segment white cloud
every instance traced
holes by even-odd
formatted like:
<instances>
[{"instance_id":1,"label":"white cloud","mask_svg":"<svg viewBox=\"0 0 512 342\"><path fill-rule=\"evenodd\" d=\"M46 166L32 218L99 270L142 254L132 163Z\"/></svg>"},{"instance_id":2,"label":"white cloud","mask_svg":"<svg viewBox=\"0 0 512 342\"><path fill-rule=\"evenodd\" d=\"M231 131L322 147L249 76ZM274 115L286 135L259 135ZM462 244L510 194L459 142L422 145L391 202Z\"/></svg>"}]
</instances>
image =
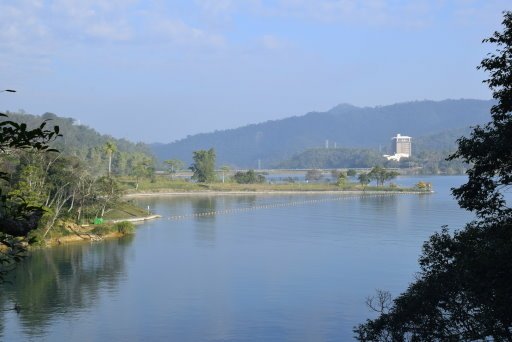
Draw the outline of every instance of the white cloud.
<instances>
[{"instance_id":1,"label":"white cloud","mask_svg":"<svg viewBox=\"0 0 512 342\"><path fill-rule=\"evenodd\" d=\"M0 58L2 61L0 65L0 72L5 79L16 79L19 75L18 69L23 68L24 70L45 69L48 62L49 51L54 45L50 30L46 24L41 18L42 8L39 1L33 1L24 0L11 4L0 4Z\"/></svg>"},{"instance_id":2,"label":"white cloud","mask_svg":"<svg viewBox=\"0 0 512 342\"><path fill-rule=\"evenodd\" d=\"M153 21L152 26L154 31L165 39L172 43L181 45L190 46L222 47L226 43L225 39L222 35L208 32L198 28L190 26L181 20L177 19L160 18Z\"/></svg>"},{"instance_id":3,"label":"white cloud","mask_svg":"<svg viewBox=\"0 0 512 342\"><path fill-rule=\"evenodd\" d=\"M126 41L132 38L132 30L129 23L132 13L136 1L130 0L123 1L119 0L111 0L107 1L97 0L54 0L52 8L52 12L63 24L58 23L56 26L61 27L70 35L82 37L80 36L110 41Z\"/></svg>"}]
</instances>

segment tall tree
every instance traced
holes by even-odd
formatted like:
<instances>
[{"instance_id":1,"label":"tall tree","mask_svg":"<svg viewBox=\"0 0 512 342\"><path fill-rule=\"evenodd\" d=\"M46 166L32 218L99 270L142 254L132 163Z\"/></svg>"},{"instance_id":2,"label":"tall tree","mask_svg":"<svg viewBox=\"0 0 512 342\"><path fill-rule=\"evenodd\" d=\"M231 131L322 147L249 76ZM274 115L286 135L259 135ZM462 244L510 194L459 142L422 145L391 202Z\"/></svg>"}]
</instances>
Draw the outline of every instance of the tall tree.
<instances>
[{"instance_id":1,"label":"tall tree","mask_svg":"<svg viewBox=\"0 0 512 342\"><path fill-rule=\"evenodd\" d=\"M194 161L190 168L193 172L192 179L196 180L202 183L209 182L213 182L215 179L215 162L216 156L215 152L213 148L207 150L201 150L193 152L193 159Z\"/></svg>"},{"instance_id":2,"label":"tall tree","mask_svg":"<svg viewBox=\"0 0 512 342\"><path fill-rule=\"evenodd\" d=\"M405 292L392 301L389 296L377 296L377 306L369 299L370 305L380 313L379 317L358 326L354 331L359 341L512 341L512 283L509 278L512 273L512 210L507 204L505 193L512 184L512 11L504 12L503 32L496 32L483 42L497 44L497 49L480 63L480 68L489 72L490 78L484 81L489 85L497 102L491 111L492 120L483 127L476 126L468 138L460 138L458 150L449 159L460 158L469 163L468 182L452 191L461 207L473 211L477 216L477 220L468 223L464 229L451 235L446 228L432 236L424 245L420 261L420 271L413 282Z\"/></svg>"},{"instance_id":3,"label":"tall tree","mask_svg":"<svg viewBox=\"0 0 512 342\"><path fill-rule=\"evenodd\" d=\"M22 259L25 248L15 236L23 236L27 230L36 228L37 222L43 212L42 207L28 204L21 198L22 202L15 213L8 208L8 203L13 199L11 195L3 193L5 184L9 184L10 180L10 174L0 169L0 282L2 282L6 273L13 268L16 263ZM44 121L39 126L34 129L29 129L25 123L17 123L7 119L5 114L0 113L0 155L10 154L19 149L35 151L50 151L49 144L59 136L59 126L54 126L51 130L46 127L48 121Z\"/></svg>"},{"instance_id":4,"label":"tall tree","mask_svg":"<svg viewBox=\"0 0 512 342\"><path fill-rule=\"evenodd\" d=\"M116 144L112 141L107 141L104 146L104 150L107 154L109 159L108 160L108 177L112 176L111 175L112 157L112 155L117 151L117 147Z\"/></svg>"},{"instance_id":5,"label":"tall tree","mask_svg":"<svg viewBox=\"0 0 512 342\"><path fill-rule=\"evenodd\" d=\"M484 39L484 43L491 43L497 46L495 52L490 54L483 60L478 68L487 71L491 76L484 81L493 92L493 98L498 101L491 109L492 121L482 127L476 126L469 137L463 137L458 140L459 148L449 159L460 158L473 166L467 171L468 177L468 182L453 191L461 207L473 211L480 217L504 215L511 215L511 209L503 195L503 190L509 189L512 183L512 48L512 11L504 12L503 32L495 32L490 38Z\"/></svg>"}]
</instances>

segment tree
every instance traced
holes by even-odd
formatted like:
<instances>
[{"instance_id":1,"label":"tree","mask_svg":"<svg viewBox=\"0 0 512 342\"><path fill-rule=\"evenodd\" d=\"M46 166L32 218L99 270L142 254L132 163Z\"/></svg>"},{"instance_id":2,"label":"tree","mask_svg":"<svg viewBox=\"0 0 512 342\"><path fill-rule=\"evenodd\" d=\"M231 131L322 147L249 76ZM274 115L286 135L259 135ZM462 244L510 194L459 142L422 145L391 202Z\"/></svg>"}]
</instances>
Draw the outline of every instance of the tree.
<instances>
[{"instance_id":1,"label":"tree","mask_svg":"<svg viewBox=\"0 0 512 342\"><path fill-rule=\"evenodd\" d=\"M510 215L512 210L503 196L503 191L509 189L512 183L512 44L512 11L504 12L504 32L496 32L489 38L485 38L483 42L497 45L496 51L483 60L478 68L489 72L491 78L484 80L493 92L493 98L498 101L491 109L492 121L482 127L476 126L469 137L461 137L458 141L458 149L448 160L459 158L473 166L467 171L468 177L468 182L453 191L461 207L473 211L480 217L485 217L501 215Z\"/></svg>"},{"instance_id":2,"label":"tree","mask_svg":"<svg viewBox=\"0 0 512 342\"><path fill-rule=\"evenodd\" d=\"M358 180L361 185L362 185L363 189L371 182L371 178L368 173L363 173L365 172L358 174Z\"/></svg>"},{"instance_id":3,"label":"tree","mask_svg":"<svg viewBox=\"0 0 512 342\"><path fill-rule=\"evenodd\" d=\"M184 164L181 160L175 159L168 159L170 160L166 160L163 162L167 165L171 180L173 177L173 175L180 171L184 166Z\"/></svg>"},{"instance_id":4,"label":"tree","mask_svg":"<svg viewBox=\"0 0 512 342\"><path fill-rule=\"evenodd\" d=\"M395 178L399 175L399 173L395 171L389 171L379 166L375 166L368 174L371 180L372 179L376 180L377 186L383 186L385 182L391 180Z\"/></svg>"},{"instance_id":5,"label":"tree","mask_svg":"<svg viewBox=\"0 0 512 342\"><path fill-rule=\"evenodd\" d=\"M347 181L347 174L344 172L339 172L336 184L341 187L345 185Z\"/></svg>"},{"instance_id":6,"label":"tree","mask_svg":"<svg viewBox=\"0 0 512 342\"><path fill-rule=\"evenodd\" d=\"M11 195L3 193L4 185L10 183L10 176L8 172L0 171L0 282L3 282L5 274L13 268L23 257L26 249L22 241L14 236L23 236L27 227L34 229L43 211L42 206L35 206L28 204L20 196L16 196L23 201L16 212L9 211L7 207L8 202L13 199ZM49 144L60 136L58 126L48 129L46 120L42 122L39 126L33 129L29 129L25 123L19 123L9 120L0 121L0 155L10 154L17 150L46 151L51 151ZM8 116L0 112L0 118L4 120Z\"/></svg>"},{"instance_id":7,"label":"tree","mask_svg":"<svg viewBox=\"0 0 512 342\"><path fill-rule=\"evenodd\" d=\"M138 190L139 184L141 179L149 177L154 174L154 164L152 159L143 154L136 154L133 158L131 165L131 173L136 179L136 190Z\"/></svg>"},{"instance_id":8,"label":"tree","mask_svg":"<svg viewBox=\"0 0 512 342\"><path fill-rule=\"evenodd\" d=\"M254 170L253 171L252 169L245 172L240 171L235 173L233 177L233 178L237 183L242 184L248 184L261 183L265 182L265 178L264 176L260 174L256 174Z\"/></svg>"},{"instance_id":9,"label":"tree","mask_svg":"<svg viewBox=\"0 0 512 342\"><path fill-rule=\"evenodd\" d=\"M95 192L97 196L96 200L99 205L99 213L95 216L103 217L106 211L117 203L120 197L120 191L118 182L114 179L110 177L101 177L96 183L96 190Z\"/></svg>"},{"instance_id":10,"label":"tree","mask_svg":"<svg viewBox=\"0 0 512 342\"><path fill-rule=\"evenodd\" d=\"M119 152L115 161L115 167L114 165L115 172L119 175L123 175L127 174L127 170L129 155L129 153L125 152Z\"/></svg>"},{"instance_id":11,"label":"tree","mask_svg":"<svg viewBox=\"0 0 512 342\"><path fill-rule=\"evenodd\" d=\"M359 341L512 341L512 284L509 279L512 272L512 212L506 201L504 193L512 185L512 12L504 12L504 32L496 32L484 42L498 45L496 51L481 62L480 68L490 72L490 78L484 81L490 86L497 103L491 110L492 121L483 127L475 126L469 138L463 137L458 140L458 149L449 159L460 158L471 165L468 171L468 182L462 186L452 190L461 207L472 211L477 215L477 219L467 224L464 229L451 235L445 226L440 233L434 234L424 245L419 261L420 271L408 289L380 311L379 317L358 326L354 331Z\"/></svg>"},{"instance_id":12,"label":"tree","mask_svg":"<svg viewBox=\"0 0 512 342\"><path fill-rule=\"evenodd\" d=\"M104 146L103 148L104 150L107 154L109 159L108 160L108 177L112 176L111 175L112 155L117 151L117 147L115 143L112 141L107 141Z\"/></svg>"},{"instance_id":13,"label":"tree","mask_svg":"<svg viewBox=\"0 0 512 342\"><path fill-rule=\"evenodd\" d=\"M193 152L193 157L194 163L189 167L193 172L192 180L193 179L201 183L209 182L213 182L215 179L215 161L216 157L215 152L213 148L207 150L199 150Z\"/></svg>"}]
</instances>

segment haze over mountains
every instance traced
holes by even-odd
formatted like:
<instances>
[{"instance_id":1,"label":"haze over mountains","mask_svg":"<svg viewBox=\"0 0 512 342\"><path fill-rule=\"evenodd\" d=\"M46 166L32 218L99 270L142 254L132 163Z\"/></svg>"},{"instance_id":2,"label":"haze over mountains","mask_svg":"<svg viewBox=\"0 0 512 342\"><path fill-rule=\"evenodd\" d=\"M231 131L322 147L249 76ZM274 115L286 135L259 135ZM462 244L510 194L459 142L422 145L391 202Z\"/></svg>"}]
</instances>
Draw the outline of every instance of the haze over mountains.
<instances>
[{"instance_id":1,"label":"haze over mountains","mask_svg":"<svg viewBox=\"0 0 512 342\"><path fill-rule=\"evenodd\" d=\"M359 108L348 104L341 104L325 112L311 112L301 116L296 116L284 119L249 125L239 128L194 135L168 144L151 144L150 148L159 160L172 159L180 159L187 163L191 162L192 152L196 150L214 148L217 154L217 165L230 165L242 168L257 168L259 159L262 168L272 167L306 149L325 146L327 139L330 147L356 148L385 149L389 146L391 137L398 133L411 136L424 148L447 149L454 145L454 141L471 126L489 121L489 113L493 100L478 100L462 99L460 100L428 101L417 101L384 106Z\"/></svg>"}]
</instances>

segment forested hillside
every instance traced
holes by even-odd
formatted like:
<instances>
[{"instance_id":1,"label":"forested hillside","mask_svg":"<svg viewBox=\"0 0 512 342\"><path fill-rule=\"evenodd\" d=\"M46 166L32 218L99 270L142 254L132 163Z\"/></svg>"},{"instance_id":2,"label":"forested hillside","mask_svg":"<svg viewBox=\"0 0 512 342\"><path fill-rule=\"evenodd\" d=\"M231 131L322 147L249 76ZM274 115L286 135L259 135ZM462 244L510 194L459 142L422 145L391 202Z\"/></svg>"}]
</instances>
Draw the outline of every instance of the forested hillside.
<instances>
[{"instance_id":1,"label":"forested hillside","mask_svg":"<svg viewBox=\"0 0 512 342\"><path fill-rule=\"evenodd\" d=\"M113 143L114 147L114 151L112 151L112 172L117 175L121 175L130 174L133 170L133 166L143 161L147 163L149 159L153 159L151 152L147 145L140 143L135 144L125 139L116 139L108 135L102 135L92 128L87 126L78 124L74 119L70 118L60 117L52 113L46 113L40 116L23 113L6 112L10 120L17 122L25 122L29 128L34 128L40 125L43 120L47 120L47 127L59 126L62 137L58 138L49 146L58 150L63 156L73 156L83 161L94 171L99 175L107 172L109 154L105 149L108 142Z\"/></svg>"},{"instance_id":2,"label":"forested hillside","mask_svg":"<svg viewBox=\"0 0 512 342\"><path fill-rule=\"evenodd\" d=\"M241 128L195 135L169 144L154 144L149 146L160 160L175 158L190 163L193 150L214 148L217 154L217 165L228 164L240 167L257 167L259 159L262 167L273 167L290 158L295 154L311 148L324 147L327 139L331 148L335 143L338 148L363 148L377 150L383 153L389 148L391 137L399 133L414 137L412 138L439 134L440 140L448 130L462 130L470 126L487 121L492 101L476 100L446 100L437 102L433 101L420 101L403 103L386 106L361 108L348 105L340 105L326 112L313 112L305 115L250 125ZM446 141L441 144L431 143L432 147L443 149L452 142ZM420 140L417 147L421 146Z\"/></svg>"},{"instance_id":3,"label":"forested hillside","mask_svg":"<svg viewBox=\"0 0 512 342\"><path fill-rule=\"evenodd\" d=\"M313 149L309 149L301 153L298 153L288 160L276 165L278 168L293 169L324 169L347 168L367 168L383 164L385 160L377 150L351 148L333 148L329 149L323 148L317 148Z\"/></svg>"}]
</instances>

